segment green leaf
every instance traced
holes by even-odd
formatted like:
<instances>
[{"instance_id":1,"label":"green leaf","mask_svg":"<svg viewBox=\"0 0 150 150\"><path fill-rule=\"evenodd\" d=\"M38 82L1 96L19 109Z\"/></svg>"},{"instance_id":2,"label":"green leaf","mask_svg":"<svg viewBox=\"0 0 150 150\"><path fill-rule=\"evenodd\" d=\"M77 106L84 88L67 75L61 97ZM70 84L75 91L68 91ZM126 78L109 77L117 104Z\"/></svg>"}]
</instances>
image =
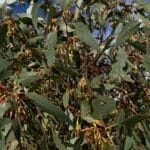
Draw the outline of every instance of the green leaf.
<instances>
[{"instance_id":1,"label":"green leaf","mask_svg":"<svg viewBox=\"0 0 150 150\"><path fill-rule=\"evenodd\" d=\"M136 42L129 41L130 44L135 48L139 50L140 50L140 51L145 53L146 51L146 46L141 44L139 41L134 41Z\"/></svg>"},{"instance_id":2,"label":"green leaf","mask_svg":"<svg viewBox=\"0 0 150 150\"><path fill-rule=\"evenodd\" d=\"M7 124L11 123L11 119L9 118L4 118L0 120L0 129Z\"/></svg>"},{"instance_id":3,"label":"green leaf","mask_svg":"<svg viewBox=\"0 0 150 150\"><path fill-rule=\"evenodd\" d=\"M75 15L74 18L77 19L79 15L81 4L82 6L83 0L77 0L77 6L78 6L75 11Z\"/></svg>"},{"instance_id":4,"label":"green leaf","mask_svg":"<svg viewBox=\"0 0 150 150\"><path fill-rule=\"evenodd\" d=\"M0 127L2 130L2 135L6 137L9 133L11 129L12 125L11 119L10 121L9 118L6 118L6 121L4 118L3 122L4 121L2 128L0 125Z\"/></svg>"},{"instance_id":5,"label":"green leaf","mask_svg":"<svg viewBox=\"0 0 150 150\"><path fill-rule=\"evenodd\" d=\"M122 121L123 117L124 119L125 114L121 114L121 117L119 114L119 118L114 122L115 123L110 126L114 127L119 126L127 126L129 128L134 128L136 124L143 121L144 120L150 119L150 114L148 113L144 113L146 114L138 114L128 118Z\"/></svg>"},{"instance_id":6,"label":"green leaf","mask_svg":"<svg viewBox=\"0 0 150 150\"><path fill-rule=\"evenodd\" d=\"M125 42L130 36L131 35L135 34L137 31L140 23L136 21L129 21L131 22L127 22L123 27L117 38L116 45L117 46L118 46Z\"/></svg>"},{"instance_id":7,"label":"green leaf","mask_svg":"<svg viewBox=\"0 0 150 150\"><path fill-rule=\"evenodd\" d=\"M20 77L19 82L24 86L28 86L36 81L37 81L41 78L40 77L37 73L32 71L28 71L25 69L23 69L19 76Z\"/></svg>"},{"instance_id":8,"label":"green leaf","mask_svg":"<svg viewBox=\"0 0 150 150\"><path fill-rule=\"evenodd\" d=\"M1 147L0 145L0 150L4 150L5 144L5 137L1 135L1 132L0 134L0 143Z\"/></svg>"},{"instance_id":9,"label":"green leaf","mask_svg":"<svg viewBox=\"0 0 150 150\"><path fill-rule=\"evenodd\" d=\"M0 119L2 117L10 106L7 105L7 103L1 103L0 106Z\"/></svg>"},{"instance_id":10,"label":"green leaf","mask_svg":"<svg viewBox=\"0 0 150 150\"><path fill-rule=\"evenodd\" d=\"M74 144L74 150L79 150L80 149L83 142L85 136L83 135L85 134L81 134L79 138L78 138Z\"/></svg>"},{"instance_id":11,"label":"green leaf","mask_svg":"<svg viewBox=\"0 0 150 150\"><path fill-rule=\"evenodd\" d=\"M119 82L121 79L121 74L125 73L124 72L120 64L119 65L119 61L118 63L114 63L112 66L112 69L110 73L109 74L110 79L113 80L118 79Z\"/></svg>"},{"instance_id":12,"label":"green leaf","mask_svg":"<svg viewBox=\"0 0 150 150\"><path fill-rule=\"evenodd\" d=\"M124 147L124 150L130 150L132 147L134 143L134 141L133 137L126 136Z\"/></svg>"},{"instance_id":13,"label":"green leaf","mask_svg":"<svg viewBox=\"0 0 150 150\"><path fill-rule=\"evenodd\" d=\"M107 90L111 90L111 89L115 88L115 85L109 84L110 83L105 83L104 86L106 89Z\"/></svg>"},{"instance_id":14,"label":"green leaf","mask_svg":"<svg viewBox=\"0 0 150 150\"><path fill-rule=\"evenodd\" d=\"M20 141L21 133L20 127L19 126L18 119L13 119L12 122L12 124L15 136L18 141Z\"/></svg>"},{"instance_id":15,"label":"green leaf","mask_svg":"<svg viewBox=\"0 0 150 150\"><path fill-rule=\"evenodd\" d=\"M4 70L0 72L0 80L2 80L8 78L9 78L9 76L12 71L12 65L11 65L6 68L4 68Z\"/></svg>"},{"instance_id":16,"label":"green leaf","mask_svg":"<svg viewBox=\"0 0 150 150\"><path fill-rule=\"evenodd\" d=\"M66 116L64 112L58 107L55 105L49 100L44 96L34 93L28 93L27 96L31 99L33 103L39 107L39 108L48 113L52 115L58 119L59 120L63 122L67 122L71 124L72 124L72 123L68 116Z\"/></svg>"},{"instance_id":17,"label":"green leaf","mask_svg":"<svg viewBox=\"0 0 150 150\"><path fill-rule=\"evenodd\" d=\"M122 125L130 127L134 127L137 123L142 121L146 119L150 119L150 114L137 114L139 115L134 115L134 116L127 119L119 123L119 125Z\"/></svg>"},{"instance_id":18,"label":"green leaf","mask_svg":"<svg viewBox=\"0 0 150 150\"><path fill-rule=\"evenodd\" d=\"M150 134L149 123L148 125L146 121L142 121L141 126L142 124L143 132L143 133L146 139L146 143L147 147L150 147Z\"/></svg>"},{"instance_id":19,"label":"green leaf","mask_svg":"<svg viewBox=\"0 0 150 150\"><path fill-rule=\"evenodd\" d=\"M113 122L114 124L118 124L123 121L125 120L125 116L126 116L125 112L122 108L120 111L119 110L115 117Z\"/></svg>"},{"instance_id":20,"label":"green leaf","mask_svg":"<svg viewBox=\"0 0 150 150\"><path fill-rule=\"evenodd\" d=\"M112 69L110 73L109 74L111 80L118 80L120 82L122 80L124 80L128 82L134 82L127 74L122 68L119 62L116 63L112 65Z\"/></svg>"},{"instance_id":21,"label":"green leaf","mask_svg":"<svg viewBox=\"0 0 150 150\"><path fill-rule=\"evenodd\" d=\"M64 94L62 100L63 98L63 104L65 108L67 108L69 101L69 93L68 88Z\"/></svg>"},{"instance_id":22,"label":"green leaf","mask_svg":"<svg viewBox=\"0 0 150 150\"><path fill-rule=\"evenodd\" d=\"M53 139L56 146L59 150L66 150L66 149L60 138L58 136L55 131L52 130Z\"/></svg>"},{"instance_id":23,"label":"green leaf","mask_svg":"<svg viewBox=\"0 0 150 150\"><path fill-rule=\"evenodd\" d=\"M99 85L101 78L100 74L99 76L93 78L90 84L91 88L99 88Z\"/></svg>"},{"instance_id":24,"label":"green leaf","mask_svg":"<svg viewBox=\"0 0 150 150\"><path fill-rule=\"evenodd\" d=\"M127 55L123 49L120 49L119 54L117 58L118 61L112 65L112 69L109 74L110 79L112 80L116 80L116 79L120 82L122 80L124 80L130 82L134 82L127 74L123 69L127 63L130 67L133 67L132 63L128 60L128 56Z\"/></svg>"},{"instance_id":25,"label":"green leaf","mask_svg":"<svg viewBox=\"0 0 150 150\"><path fill-rule=\"evenodd\" d=\"M38 29L37 25L38 23L38 9L40 8L41 4L37 3L34 3L32 9L31 13L32 17L32 21L34 26L36 29L37 31Z\"/></svg>"},{"instance_id":26,"label":"green leaf","mask_svg":"<svg viewBox=\"0 0 150 150\"><path fill-rule=\"evenodd\" d=\"M44 35L41 35L37 36L29 40L29 41L31 44L35 44L39 41L43 40L44 39Z\"/></svg>"},{"instance_id":27,"label":"green leaf","mask_svg":"<svg viewBox=\"0 0 150 150\"><path fill-rule=\"evenodd\" d=\"M3 42L5 41L7 30L7 25L5 24L2 26L0 26L0 44L1 42L0 47L1 47Z\"/></svg>"},{"instance_id":28,"label":"green leaf","mask_svg":"<svg viewBox=\"0 0 150 150\"><path fill-rule=\"evenodd\" d=\"M81 109L81 118L89 123L91 123L95 121L92 117L91 112L91 107L88 101L84 100L83 100L80 105Z\"/></svg>"},{"instance_id":29,"label":"green leaf","mask_svg":"<svg viewBox=\"0 0 150 150\"><path fill-rule=\"evenodd\" d=\"M82 42L83 42L89 46L93 49L99 51L100 50L99 46L97 42L93 37L90 31L87 26L88 25L86 25L82 23L78 23L80 22L74 24L75 28L75 31L77 35L81 41Z\"/></svg>"},{"instance_id":30,"label":"green leaf","mask_svg":"<svg viewBox=\"0 0 150 150\"><path fill-rule=\"evenodd\" d=\"M9 63L6 59L2 59L0 56L0 64L1 64L0 68L0 72L1 72L5 70L10 66L10 61Z\"/></svg>"},{"instance_id":31,"label":"green leaf","mask_svg":"<svg viewBox=\"0 0 150 150\"><path fill-rule=\"evenodd\" d=\"M150 71L150 55L144 55L143 62L143 67L144 67L146 71Z\"/></svg>"},{"instance_id":32,"label":"green leaf","mask_svg":"<svg viewBox=\"0 0 150 150\"><path fill-rule=\"evenodd\" d=\"M53 31L49 33L47 38L48 44L48 49L45 51L45 55L47 60L48 65L52 65L55 61L55 48L54 48L56 44L57 40L57 31Z\"/></svg>"},{"instance_id":33,"label":"green leaf","mask_svg":"<svg viewBox=\"0 0 150 150\"><path fill-rule=\"evenodd\" d=\"M142 0L136 0L136 1L138 5L139 9L144 8L146 12L147 11L149 14L150 12L150 3L149 2L145 2Z\"/></svg>"},{"instance_id":34,"label":"green leaf","mask_svg":"<svg viewBox=\"0 0 150 150\"><path fill-rule=\"evenodd\" d=\"M123 71L120 76L122 79L128 82L132 82L133 83L135 81L131 79L129 75L125 72Z\"/></svg>"},{"instance_id":35,"label":"green leaf","mask_svg":"<svg viewBox=\"0 0 150 150\"><path fill-rule=\"evenodd\" d=\"M67 8L68 8L69 5L73 4L73 0L57 0L58 4L60 4L63 10Z\"/></svg>"},{"instance_id":36,"label":"green leaf","mask_svg":"<svg viewBox=\"0 0 150 150\"><path fill-rule=\"evenodd\" d=\"M116 107L116 102L112 99L107 96L99 96L98 98L93 100L92 103L92 108L93 112L92 115L94 119L100 119L107 118L108 114L112 113L113 111Z\"/></svg>"},{"instance_id":37,"label":"green leaf","mask_svg":"<svg viewBox=\"0 0 150 150\"><path fill-rule=\"evenodd\" d=\"M33 23L33 21L31 17L29 17L26 13L22 13L17 15L19 17L20 21L27 25L32 25Z\"/></svg>"}]
</instances>

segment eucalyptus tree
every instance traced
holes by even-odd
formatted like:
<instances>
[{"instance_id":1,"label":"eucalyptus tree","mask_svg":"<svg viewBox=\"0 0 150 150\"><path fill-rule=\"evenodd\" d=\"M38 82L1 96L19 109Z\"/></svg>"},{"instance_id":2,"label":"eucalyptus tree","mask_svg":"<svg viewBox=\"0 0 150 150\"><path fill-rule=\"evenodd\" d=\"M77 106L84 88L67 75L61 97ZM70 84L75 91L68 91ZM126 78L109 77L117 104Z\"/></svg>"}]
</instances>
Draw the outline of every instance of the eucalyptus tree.
<instances>
[{"instance_id":1,"label":"eucalyptus tree","mask_svg":"<svg viewBox=\"0 0 150 150\"><path fill-rule=\"evenodd\" d=\"M67 150L92 149L98 150L117 149L150 149L150 92L149 88L150 72L150 51L149 53L150 43L149 39L150 33L150 3L139 0L111 0L107 1L103 0L57 0L53 1L47 0L39 1L23 0L1 1L0 8L0 86L0 141L1 149L53 149ZM24 9L16 13L16 8Z\"/></svg>"}]
</instances>

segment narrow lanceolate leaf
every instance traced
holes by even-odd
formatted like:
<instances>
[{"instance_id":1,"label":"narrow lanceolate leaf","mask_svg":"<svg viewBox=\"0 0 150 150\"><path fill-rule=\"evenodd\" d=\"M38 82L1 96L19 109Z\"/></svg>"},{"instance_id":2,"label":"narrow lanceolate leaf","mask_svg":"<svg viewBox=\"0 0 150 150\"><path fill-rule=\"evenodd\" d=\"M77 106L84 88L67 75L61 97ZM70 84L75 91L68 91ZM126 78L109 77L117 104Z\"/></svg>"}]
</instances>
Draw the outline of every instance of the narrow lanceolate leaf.
<instances>
[{"instance_id":1,"label":"narrow lanceolate leaf","mask_svg":"<svg viewBox=\"0 0 150 150\"><path fill-rule=\"evenodd\" d=\"M37 31L38 29L37 25L38 23L38 9L40 8L41 4L38 3L34 3L32 9L31 13L32 19L33 24L36 29Z\"/></svg>"},{"instance_id":2,"label":"narrow lanceolate leaf","mask_svg":"<svg viewBox=\"0 0 150 150\"><path fill-rule=\"evenodd\" d=\"M42 39L43 40L44 39L44 35L38 35L40 36L36 36L29 40L29 41L31 44L35 44L40 41L40 43Z\"/></svg>"},{"instance_id":3,"label":"narrow lanceolate leaf","mask_svg":"<svg viewBox=\"0 0 150 150\"><path fill-rule=\"evenodd\" d=\"M0 44L1 42L0 47L1 47L3 42L5 41L7 30L7 25L5 23L4 25L0 27Z\"/></svg>"},{"instance_id":4,"label":"narrow lanceolate leaf","mask_svg":"<svg viewBox=\"0 0 150 150\"><path fill-rule=\"evenodd\" d=\"M141 114L135 115L131 117L130 117L127 119L116 124L113 124L112 127L119 126L126 126L130 128L134 127L137 123L142 122L144 120L150 119L150 113L144 113L146 114Z\"/></svg>"},{"instance_id":5,"label":"narrow lanceolate leaf","mask_svg":"<svg viewBox=\"0 0 150 150\"><path fill-rule=\"evenodd\" d=\"M77 6L78 6L75 11L75 14L74 18L77 19L79 15L81 5L83 2L83 0L77 0Z\"/></svg>"},{"instance_id":6,"label":"narrow lanceolate leaf","mask_svg":"<svg viewBox=\"0 0 150 150\"><path fill-rule=\"evenodd\" d=\"M75 31L77 35L81 41L82 42L83 42L89 46L93 49L99 51L100 50L99 46L97 42L93 37L90 31L86 25L82 23L78 23L80 22L74 24L75 28Z\"/></svg>"},{"instance_id":7,"label":"narrow lanceolate leaf","mask_svg":"<svg viewBox=\"0 0 150 150\"><path fill-rule=\"evenodd\" d=\"M118 46L125 42L130 36L131 35L135 34L137 31L140 23L136 21L133 21L126 23L123 27L117 38L116 45L117 46Z\"/></svg>"},{"instance_id":8,"label":"narrow lanceolate leaf","mask_svg":"<svg viewBox=\"0 0 150 150\"><path fill-rule=\"evenodd\" d=\"M64 112L58 107L52 103L44 96L34 93L28 93L27 96L31 99L34 104L44 111L52 115L59 120L63 122L67 122L71 124L72 124L72 123L68 116L66 116Z\"/></svg>"},{"instance_id":9,"label":"narrow lanceolate leaf","mask_svg":"<svg viewBox=\"0 0 150 150\"><path fill-rule=\"evenodd\" d=\"M130 127L134 127L137 123L147 119L150 119L150 113L145 113L147 114L139 114L129 118L119 124L122 125Z\"/></svg>"},{"instance_id":10,"label":"narrow lanceolate leaf","mask_svg":"<svg viewBox=\"0 0 150 150\"><path fill-rule=\"evenodd\" d=\"M49 33L47 39L48 44L48 48L45 52L45 54L47 61L48 65L52 65L55 61L55 48L54 48L56 44L57 40L57 31L53 31Z\"/></svg>"},{"instance_id":11,"label":"narrow lanceolate leaf","mask_svg":"<svg viewBox=\"0 0 150 150\"><path fill-rule=\"evenodd\" d=\"M55 131L52 130L53 139L56 146L59 150L66 150L66 149L64 145L61 140L55 132Z\"/></svg>"},{"instance_id":12,"label":"narrow lanceolate leaf","mask_svg":"<svg viewBox=\"0 0 150 150\"><path fill-rule=\"evenodd\" d=\"M15 136L18 141L20 140L21 134L20 128L19 124L18 119L13 119L12 122L12 124Z\"/></svg>"},{"instance_id":13,"label":"narrow lanceolate leaf","mask_svg":"<svg viewBox=\"0 0 150 150\"><path fill-rule=\"evenodd\" d=\"M145 55L143 59L143 67L144 67L146 71L150 71L150 55Z\"/></svg>"},{"instance_id":14,"label":"narrow lanceolate leaf","mask_svg":"<svg viewBox=\"0 0 150 150\"><path fill-rule=\"evenodd\" d=\"M69 91L67 89L66 92L64 94L62 100L63 98L63 104L66 109L69 103Z\"/></svg>"}]
</instances>

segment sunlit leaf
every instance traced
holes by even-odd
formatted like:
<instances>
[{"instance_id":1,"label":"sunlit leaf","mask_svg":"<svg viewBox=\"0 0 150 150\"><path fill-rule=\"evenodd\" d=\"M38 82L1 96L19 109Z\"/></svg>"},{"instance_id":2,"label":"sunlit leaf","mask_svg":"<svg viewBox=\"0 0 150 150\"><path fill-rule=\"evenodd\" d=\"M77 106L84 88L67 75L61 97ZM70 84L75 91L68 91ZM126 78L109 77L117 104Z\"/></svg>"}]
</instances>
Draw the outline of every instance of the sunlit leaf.
<instances>
[{"instance_id":1,"label":"sunlit leaf","mask_svg":"<svg viewBox=\"0 0 150 150\"><path fill-rule=\"evenodd\" d=\"M97 42L93 37L90 31L87 26L88 25L86 25L82 23L79 22L74 24L75 28L75 31L77 35L81 41L82 42L83 42L92 48L98 51L100 50L99 46Z\"/></svg>"},{"instance_id":2,"label":"sunlit leaf","mask_svg":"<svg viewBox=\"0 0 150 150\"><path fill-rule=\"evenodd\" d=\"M117 46L118 46L125 42L130 36L131 35L137 32L139 26L139 22L135 21L129 21L131 22L127 22L123 27L117 38L116 45Z\"/></svg>"},{"instance_id":3,"label":"sunlit leaf","mask_svg":"<svg viewBox=\"0 0 150 150\"><path fill-rule=\"evenodd\" d=\"M48 47L46 51L45 52L45 57L46 55L48 65L52 65L55 61L55 48L54 48L56 44L57 40L57 31L53 31L49 33L47 37Z\"/></svg>"},{"instance_id":4,"label":"sunlit leaf","mask_svg":"<svg viewBox=\"0 0 150 150\"><path fill-rule=\"evenodd\" d=\"M109 84L110 83L105 83L104 86L107 90L111 90L111 89L115 88L115 85Z\"/></svg>"},{"instance_id":5,"label":"sunlit leaf","mask_svg":"<svg viewBox=\"0 0 150 150\"><path fill-rule=\"evenodd\" d=\"M139 8L144 8L146 12L150 13L150 3L148 2L146 2L142 0L136 0L137 3Z\"/></svg>"},{"instance_id":6,"label":"sunlit leaf","mask_svg":"<svg viewBox=\"0 0 150 150\"><path fill-rule=\"evenodd\" d=\"M131 149L133 144L134 144L134 140L133 137L126 136L124 147L124 150L128 150Z\"/></svg>"},{"instance_id":7,"label":"sunlit leaf","mask_svg":"<svg viewBox=\"0 0 150 150\"><path fill-rule=\"evenodd\" d=\"M44 39L44 35L40 35L38 36L37 36L29 40L30 43L35 44L35 43L40 41Z\"/></svg>"},{"instance_id":8,"label":"sunlit leaf","mask_svg":"<svg viewBox=\"0 0 150 150\"><path fill-rule=\"evenodd\" d=\"M0 118L3 116L6 111L10 106L6 104L8 103L3 103L1 104L0 105Z\"/></svg>"},{"instance_id":9,"label":"sunlit leaf","mask_svg":"<svg viewBox=\"0 0 150 150\"><path fill-rule=\"evenodd\" d=\"M37 31L38 29L38 25L37 27L38 21L38 9L40 8L41 4L37 3L34 3L32 9L31 13L32 17L32 21L34 26L36 29Z\"/></svg>"},{"instance_id":10,"label":"sunlit leaf","mask_svg":"<svg viewBox=\"0 0 150 150\"><path fill-rule=\"evenodd\" d=\"M82 2L83 4L83 0L77 0L77 6L78 6L75 11L75 17L73 18L77 19L79 15L79 9L80 11L79 7L80 9Z\"/></svg>"},{"instance_id":11,"label":"sunlit leaf","mask_svg":"<svg viewBox=\"0 0 150 150\"><path fill-rule=\"evenodd\" d=\"M126 53L124 50L120 50L119 54L117 58L118 61L112 65L112 69L109 74L111 80L115 80L118 79L119 83L122 79L123 80L130 82L134 82L127 73L127 71L126 73L123 69L127 63L130 67L133 67L132 63L129 61Z\"/></svg>"},{"instance_id":12,"label":"sunlit leaf","mask_svg":"<svg viewBox=\"0 0 150 150\"><path fill-rule=\"evenodd\" d=\"M19 82L24 86L28 86L36 81L37 81L41 78L40 77L37 73L32 71L28 71L24 69L23 69L19 76L20 77Z\"/></svg>"},{"instance_id":13,"label":"sunlit leaf","mask_svg":"<svg viewBox=\"0 0 150 150\"><path fill-rule=\"evenodd\" d=\"M91 88L99 88L100 80L101 80L101 76L96 76L98 77L94 77L91 82L90 84Z\"/></svg>"},{"instance_id":14,"label":"sunlit leaf","mask_svg":"<svg viewBox=\"0 0 150 150\"><path fill-rule=\"evenodd\" d=\"M63 104L65 108L68 106L69 100L69 91L67 89L63 96L62 101L63 99Z\"/></svg>"}]
</instances>

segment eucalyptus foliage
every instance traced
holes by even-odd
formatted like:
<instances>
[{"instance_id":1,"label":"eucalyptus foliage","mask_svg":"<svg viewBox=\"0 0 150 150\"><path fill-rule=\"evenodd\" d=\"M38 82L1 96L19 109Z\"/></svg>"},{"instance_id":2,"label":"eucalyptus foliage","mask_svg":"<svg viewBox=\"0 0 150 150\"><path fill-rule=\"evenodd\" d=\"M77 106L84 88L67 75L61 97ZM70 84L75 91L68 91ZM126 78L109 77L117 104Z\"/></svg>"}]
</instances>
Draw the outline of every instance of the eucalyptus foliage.
<instances>
[{"instance_id":1,"label":"eucalyptus foliage","mask_svg":"<svg viewBox=\"0 0 150 150\"><path fill-rule=\"evenodd\" d=\"M81 149L98 150L132 150L150 149L150 86L149 82L150 78L150 13L150 3L146 3L141 0L126 1L126 0L60 0L52 1L48 0L40 1L21 0L19 1L12 0L3 2L0 6L0 14L1 18L0 23L0 149L42 149L47 150L51 149L68 150L77 150ZM22 13L14 14L13 6L17 4L22 7L26 4L30 5L26 13Z\"/></svg>"}]
</instances>

